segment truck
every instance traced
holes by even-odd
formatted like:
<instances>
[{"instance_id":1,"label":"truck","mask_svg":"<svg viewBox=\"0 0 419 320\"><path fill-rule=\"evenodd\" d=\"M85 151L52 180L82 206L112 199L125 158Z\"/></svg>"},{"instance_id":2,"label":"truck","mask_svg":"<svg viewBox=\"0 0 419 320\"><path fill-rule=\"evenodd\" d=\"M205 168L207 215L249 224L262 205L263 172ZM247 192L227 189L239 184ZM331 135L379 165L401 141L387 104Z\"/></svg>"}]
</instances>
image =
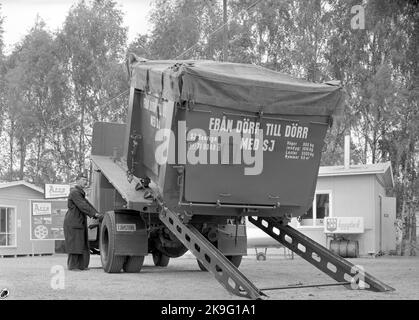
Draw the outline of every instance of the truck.
<instances>
[{"instance_id":1,"label":"truck","mask_svg":"<svg viewBox=\"0 0 419 320\"><path fill-rule=\"evenodd\" d=\"M201 60L147 60L131 55L127 63L130 80L129 104L126 123L96 122L93 127L91 159L91 203L98 211L106 214L97 230L97 242L104 271L108 273L140 272L146 255L152 255L155 266L166 267L171 259L180 257L188 251L194 255L201 270L211 272L217 281L233 295L251 299L263 299L268 295L252 283L239 269L243 256L247 254L246 220L341 284L352 288L363 285L366 290L387 291L394 289L366 273L361 273L353 264L312 240L288 225L291 218L303 215L312 204L326 131L342 113L344 100L343 87L337 82L313 83L255 65Z\"/></svg>"}]
</instances>

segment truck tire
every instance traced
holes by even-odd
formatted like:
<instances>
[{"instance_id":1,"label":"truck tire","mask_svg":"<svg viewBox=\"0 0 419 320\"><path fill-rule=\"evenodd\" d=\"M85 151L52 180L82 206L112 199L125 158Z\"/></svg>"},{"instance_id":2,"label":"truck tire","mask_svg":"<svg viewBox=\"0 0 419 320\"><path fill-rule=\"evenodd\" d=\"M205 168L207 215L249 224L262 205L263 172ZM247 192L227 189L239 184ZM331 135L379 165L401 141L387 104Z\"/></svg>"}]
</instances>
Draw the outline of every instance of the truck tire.
<instances>
[{"instance_id":1,"label":"truck tire","mask_svg":"<svg viewBox=\"0 0 419 320\"><path fill-rule=\"evenodd\" d=\"M167 267L169 263L170 259L170 257L160 252L153 252L153 261L155 266L163 267Z\"/></svg>"},{"instance_id":2,"label":"truck tire","mask_svg":"<svg viewBox=\"0 0 419 320\"><path fill-rule=\"evenodd\" d=\"M236 255L232 256L226 256L232 263L236 268L239 268L240 265L242 260L242 255Z\"/></svg>"},{"instance_id":3,"label":"truck tire","mask_svg":"<svg viewBox=\"0 0 419 320\"><path fill-rule=\"evenodd\" d=\"M237 268L239 268L240 265L242 260L242 255L237 255L233 256L226 256L227 259L231 261L233 265ZM197 262L199 267L201 271L208 271L202 263L197 259Z\"/></svg>"},{"instance_id":4,"label":"truck tire","mask_svg":"<svg viewBox=\"0 0 419 320\"><path fill-rule=\"evenodd\" d=\"M105 272L110 273L117 273L121 272L125 260L125 256L120 256L115 254L115 234L116 230L115 219L115 213L112 211L106 213L104 218L102 222L100 233L100 254L101 258L102 266Z\"/></svg>"},{"instance_id":5,"label":"truck tire","mask_svg":"<svg viewBox=\"0 0 419 320\"><path fill-rule=\"evenodd\" d=\"M136 273L140 272L144 262L144 256L127 256L123 264L122 269L127 273Z\"/></svg>"}]
</instances>

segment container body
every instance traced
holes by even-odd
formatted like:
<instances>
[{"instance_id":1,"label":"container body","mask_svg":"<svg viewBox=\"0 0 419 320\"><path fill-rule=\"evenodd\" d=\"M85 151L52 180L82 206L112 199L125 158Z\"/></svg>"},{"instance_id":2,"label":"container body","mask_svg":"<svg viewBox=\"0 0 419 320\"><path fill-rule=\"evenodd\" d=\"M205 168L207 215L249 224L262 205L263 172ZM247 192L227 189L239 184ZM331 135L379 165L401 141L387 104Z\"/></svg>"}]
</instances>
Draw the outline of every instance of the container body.
<instances>
[{"instance_id":1,"label":"container body","mask_svg":"<svg viewBox=\"0 0 419 320\"><path fill-rule=\"evenodd\" d=\"M257 115L253 112L240 112L203 104L190 104L164 100L136 90L139 101L131 129L128 133L127 160L129 168L139 177L149 177L157 186L164 199L171 199L178 205L242 207L281 208L281 216L285 210L291 215L301 215L312 203L324 140L328 125L328 117L323 116L283 115ZM137 136L141 138L133 143Z\"/></svg>"},{"instance_id":2,"label":"container body","mask_svg":"<svg viewBox=\"0 0 419 320\"><path fill-rule=\"evenodd\" d=\"M141 178L151 178L165 203L174 209L193 215L248 215L301 216L312 203L326 131L334 116L341 113L342 92L341 87L331 83L321 84L309 82L254 65L208 61L137 61L130 64L131 89L123 154L128 168L128 174Z\"/></svg>"}]
</instances>

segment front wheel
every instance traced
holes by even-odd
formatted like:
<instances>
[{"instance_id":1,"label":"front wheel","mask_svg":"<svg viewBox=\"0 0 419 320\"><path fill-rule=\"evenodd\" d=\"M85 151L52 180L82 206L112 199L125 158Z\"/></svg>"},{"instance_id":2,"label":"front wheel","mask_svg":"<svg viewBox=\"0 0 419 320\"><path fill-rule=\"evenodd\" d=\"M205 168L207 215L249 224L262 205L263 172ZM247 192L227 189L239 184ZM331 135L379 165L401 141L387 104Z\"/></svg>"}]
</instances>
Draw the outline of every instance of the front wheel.
<instances>
[{"instance_id":1,"label":"front wheel","mask_svg":"<svg viewBox=\"0 0 419 320\"><path fill-rule=\"evenodd\" d=\"M144 256L127 256L122 267L123 270L128 273L136 273L140 272L144 262Z\"/></svg>"},{"instance_id":2,"label":"front wheel","mask_svg":"<svg viewBox=\"0 0 419 320\"><path fill-rule=\"evenodd\" d=\"M102 266L105 272L110 273L117 273L121 272L123 266L125 261L125 256L115 255L115 235L116 229L115 218L115 214L112 210L111 212L107 212L102 222L100 233L100 254L101 258Z\"/></svg>"}]
</instances>

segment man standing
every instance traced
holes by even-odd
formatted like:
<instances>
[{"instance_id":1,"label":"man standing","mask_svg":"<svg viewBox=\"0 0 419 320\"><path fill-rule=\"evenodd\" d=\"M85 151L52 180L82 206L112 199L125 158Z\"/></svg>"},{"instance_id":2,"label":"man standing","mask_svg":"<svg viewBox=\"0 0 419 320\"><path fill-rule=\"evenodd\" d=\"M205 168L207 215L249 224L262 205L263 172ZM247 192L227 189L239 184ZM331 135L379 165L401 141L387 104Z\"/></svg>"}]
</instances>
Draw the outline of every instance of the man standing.
<instances>
[{"instance_id":1,"label":"man standing","mask_svg":"<svg viewBox=\"0 0 419 320\"><path fill-rule=\"evenodd\" d=\"M87 216L97 219L103 217L90 204L86 199L84 189L88 183L86 174L80 173L77 177L75 187L71 188L68 198L68 209L64 221L64 229L65 245L68 256L67 264L68 270L83 270L88 269L90 258L87 223Z\"/></svg>"}]
</instances>

